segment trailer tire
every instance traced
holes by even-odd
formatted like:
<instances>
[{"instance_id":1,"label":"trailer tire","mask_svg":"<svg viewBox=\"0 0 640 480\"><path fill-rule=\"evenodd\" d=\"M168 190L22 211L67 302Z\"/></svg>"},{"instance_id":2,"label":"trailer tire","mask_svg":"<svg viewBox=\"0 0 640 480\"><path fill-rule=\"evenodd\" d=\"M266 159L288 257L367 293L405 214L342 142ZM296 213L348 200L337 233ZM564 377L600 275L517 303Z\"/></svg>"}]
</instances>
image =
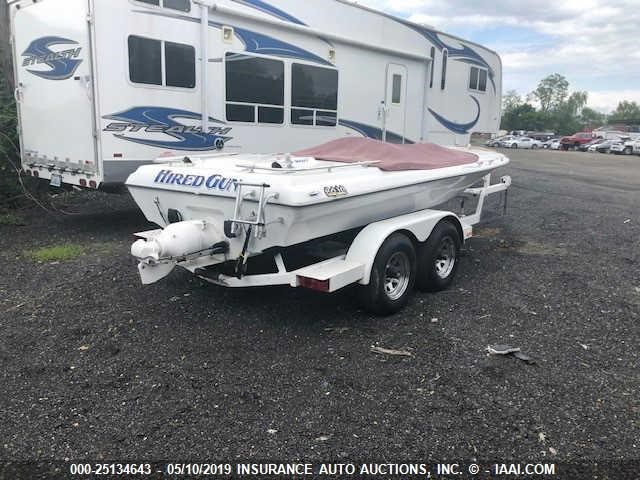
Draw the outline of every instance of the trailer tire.
<instances>
[{"instance_id":1,"label":"trailer tire","mask_svg":"<svg viewBox=\"0 0 640 480\"><path fill-rule=\"evenodd\" d=\"M447 289L452 284L458 268L461 239L457 228L449 221L443 221L437 225L428 239L418 250L418 271L416 285L419 290L425 292L437 292Z\"/></svg>"},{"instance_id":2,"label":"trailer tire","mask_svg":"<svg viewBox=\"0 0 640 480\"><path fill-rule=\"evenodd\" d=\"M416 278L417 255L412 241L405 235L401 233L393 233L382 245L376 254L371 273L369 285L360 285L358 294L361 305L369 312L379 315L388 315L398 312L406 305L413 291Z\"/></svg>"}]
</instances>

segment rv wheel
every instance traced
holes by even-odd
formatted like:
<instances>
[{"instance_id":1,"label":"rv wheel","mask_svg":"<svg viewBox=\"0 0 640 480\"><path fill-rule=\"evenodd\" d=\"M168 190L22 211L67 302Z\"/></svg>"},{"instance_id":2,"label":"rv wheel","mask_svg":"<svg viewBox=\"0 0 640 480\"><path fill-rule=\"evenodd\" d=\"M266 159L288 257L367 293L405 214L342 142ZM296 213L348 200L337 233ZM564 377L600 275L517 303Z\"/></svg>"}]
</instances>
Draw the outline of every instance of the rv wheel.
<instances>
[{"instance_id":1,"label":"rv wheel","mask_svg":"<svg viewBox=\"0 0 640 480\"><path fill-rule=\"evenodd\" d=\"M452 283L458 268L458 257L461 245L460 235L456 227L450 221L444 221L437 225L428 239L418 250L418 273L416 281L417 288L422 291L435 292L447 289Z\"/></svg>"},{"instance_id":2,"label":"rv wheel","mask_svg":"<svg viewBox=\"0 0 640 480\"><path fill-rule=\"evenodd\" d=\"M412 241L404 234L396 233L389 237L383 244L376 255L371 274L370 283L359 287L359 298L362 305L366 310L379 315L388 315L397 312L406 305L413 290L416 276L416 253Z\"/></svg>"}]
</instances>

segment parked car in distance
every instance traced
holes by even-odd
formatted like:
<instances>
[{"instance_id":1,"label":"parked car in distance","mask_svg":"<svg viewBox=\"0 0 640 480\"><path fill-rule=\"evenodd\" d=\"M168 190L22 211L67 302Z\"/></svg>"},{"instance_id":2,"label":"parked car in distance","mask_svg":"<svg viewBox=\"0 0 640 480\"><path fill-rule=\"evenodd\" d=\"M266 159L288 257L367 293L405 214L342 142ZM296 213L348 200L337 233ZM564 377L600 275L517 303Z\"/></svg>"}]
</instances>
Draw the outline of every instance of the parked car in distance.
<instances>
[{"instance_id":1,"label":"parked car in distance","mask_svg":"<svg viewBox=\"0 0 640 480\"><path fill-rule=\"evenodd\" d=\"M589 151L589 147L601 143L606 140L601 137L597 137L587 143L585 143L576 148L579 150L585 152Z\"/></svg>"},{"instance_id":2,"label":"parked car in distance","mask_svg":"<svg viewBox=\"0 0 640 480\"><path fill-rule=\"evenodd\" d=\"M573 135L561 138L562 149L566 150L573 149L577 149L580 145L588 143L592 141L594 137L593 132L578 132Z\"/></svg>"},{"instance_id":3,"label":"parked car in distance","mask_svg":"<svg viewBox=\"0 0 640 480\"><path fill-rule=\"evenodd\" d=\"M630 155L635 153L640 155L640 139L632 140L628 138L624 138L623 141L613 144L610 148L610 153L618 154Z\"/></svg>"},{"instance_id":4,"label":"parked car in distance","mask_svg":"<svg viewBox=\"0 0 640 480\"><path fill-rule=\"evenodd\" d=\"M518 137L511 140L501 142L501 146L506 148L519 149L517 148L526 149L536 149L541 148L542 143L540 141L533 139L529 137Z\"/></svg>"},{"instance_id":5,"label":"parked car in distance","mask_svg":"<svg viewBox=\"0 0 640 480\"><path fill-rule=\"evenodd\" d=\"M617 140L603 140L590 146L588 149L589 152L608 153L611 147L616 141Z\"/></svg>"},{"instance_id":6,"label":"parked car in distance","mask_svg":"<svg viewBox=\"0 0 640 480\"><path fill-rule=\"evenodd\" d=\"M545 142L557 138L554 132L544 132L530 131L521 136L523 136L529 137L543 142Z\"/></svg>"},{"instance_id":7,"label":"parked car in distance","mask_svg":"<svg viewBox=\"0 0 640 480\"><path fill-rule=\"evenodd\" d=\"M486 142L485 145L489 147L500 147L502 142L504 142L515 139L517 137L510 135L504 135L506 136L497 137Z\"/></svg>"},{"instance_id":8,"label":"parked car in distance","mask_svg":"<svg viewBox=\"0 0 640 480\"><path fill-rule=\"evenodd\" d=\"M557 150L560 148L560 139L558 138L554 138L546 141L542 143L542 148L546 149Z\"/></svg>"}]
</instances>

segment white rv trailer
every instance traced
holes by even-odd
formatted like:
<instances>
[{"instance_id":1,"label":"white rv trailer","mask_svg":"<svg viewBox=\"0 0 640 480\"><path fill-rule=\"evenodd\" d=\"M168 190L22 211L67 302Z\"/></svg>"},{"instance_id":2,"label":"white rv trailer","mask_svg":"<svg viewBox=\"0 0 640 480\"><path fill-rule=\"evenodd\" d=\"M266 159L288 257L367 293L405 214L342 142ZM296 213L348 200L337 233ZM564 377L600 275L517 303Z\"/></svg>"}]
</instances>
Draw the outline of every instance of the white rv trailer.
<instances>
[{"instance_id":1,"label":"white rv trailer","mask_svg":"<svg viewBox=\"0 0 640 480\"><path fill-rule=\"evenodd\" d=\"M444 145L467 145L473 132L497 133L501 117L501 63L498 55L485 47L342 0L7 0L10 6L23 168L27 173L52 182L95 188L121 183L141 165L162 157L211 153L216 151L261 153L293 151L345 136L364 136L397 143L432 142Z\"/></svg>"}]
</instances>

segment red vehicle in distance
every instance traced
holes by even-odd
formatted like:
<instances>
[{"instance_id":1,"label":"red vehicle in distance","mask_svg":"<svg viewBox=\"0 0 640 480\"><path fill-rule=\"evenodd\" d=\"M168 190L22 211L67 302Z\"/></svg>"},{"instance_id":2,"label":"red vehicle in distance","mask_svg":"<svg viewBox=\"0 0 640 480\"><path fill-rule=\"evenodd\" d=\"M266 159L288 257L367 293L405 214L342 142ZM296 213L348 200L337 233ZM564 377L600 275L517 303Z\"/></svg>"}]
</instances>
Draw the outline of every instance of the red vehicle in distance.
<instances>
[{"instance_id":1,"label":"red vehicle in distance","mask_svg":"<svg viewBox=\"0 0 640 480\"><path fill-rule=\"evenodd\" d=\"M561 138L560 142L562 150L578 149L582 145L591 142L594 138L594 134L591 132L578 132L573 135Z\"/></svg>"}]
</instances>

